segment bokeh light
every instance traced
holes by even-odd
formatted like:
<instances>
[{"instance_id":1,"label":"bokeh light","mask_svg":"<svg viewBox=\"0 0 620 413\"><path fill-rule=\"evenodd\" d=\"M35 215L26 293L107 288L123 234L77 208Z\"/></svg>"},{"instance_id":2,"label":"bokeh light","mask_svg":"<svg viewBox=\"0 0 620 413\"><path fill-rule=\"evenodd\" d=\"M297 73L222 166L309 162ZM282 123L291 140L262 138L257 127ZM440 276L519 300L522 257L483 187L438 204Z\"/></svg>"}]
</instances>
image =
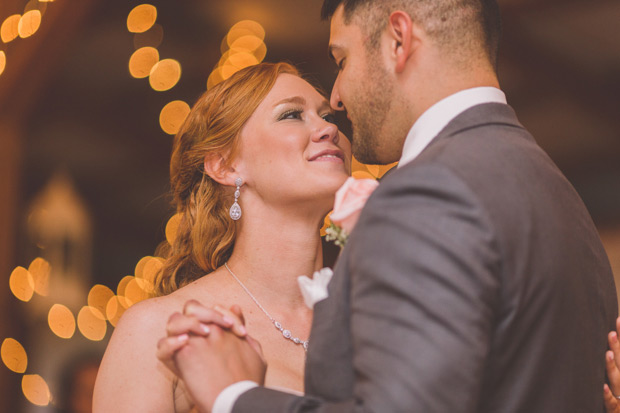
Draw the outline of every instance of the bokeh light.
<instances>
[{"instance_id":1,"label":"bokeh light","mask_svg":"<svg viewBox=\"0 0 620 413\"><path fill-rule=\"evenodd\" d=\"M126 287L129 283L129 282L135 277L131 275L127 275L120 280L117 286L117 295L120 296L124 296Z\"/></svg>"},{"instance_id":2,"label":"bokeh light","mask_svg":"<svg viewBox=\"0 0 620 413\"><path fill-rule=\"evenodd\" d=\"M111 298L106 307L106 316L112 326L116 327L117 324L122 315L127 308L121 301L117 295ZM124 303L126 301L123 296Z\"/></svg>"},{"instance_id":3,"label":"bokeh light","mask_svg":"<svg viewBox=\"0 0 620 413\"><path fill-rule=\"evenodd\" d=\"M42 258L38 257L32 261L28 269L32 276L34 280L34 289L36 293L42 296L47 296L49 293L49 280L51 272L51 266L48 261Z\"/></svg>"},{"instance_id":4,"label":"bokeh light","mask_svg":"<svg viewBox=\"0 0 620 413\"><path fill-rule=\"evenodd\" d=\"M72 337L75 331L76 326L75 319L72 312L65 306L60 304L54 304L49 311L48 316L48 324L53 333L57 335L58 337L68 339Z\"/></svg>"},{"instance_id":5,"label":"bokeh light","mask_svg":"<svg viewBox=\"0 0 620 413\"><path fill-rule=\"evenodd\" d=\"M134 278L126 285L125 291L125 297L130 307L131 306L150 297L146 289L146 281L142 279Z\"/></svg>"},{"instance_id":6,"label":"bokeh light","mask_svg":"<svg viewBox=\"0 0 620 413\"><path fill-rule=\"evenodd\" d=\"M134 274L136 278L143 278L143 272L144 268L149 261L154 257L151 256L146 256L142 258L141 258L136 265L134 270Z\"/></svg>"},{"instance_id":7,"label":"bokeh light","mask_svg":"<svg viewBox=\"0 0 620 413\"><path fill-rule=\"evenodd\" d=\"M165 260L159 257L152 257L145 265L140 279L145 281L145 283L141 284L142 288L149 294L153 294L155 290L154 291L155 282L159 273L163 267Z\"/></svg>"},{"instance_id":8,"label":"bokeh light","mask_svg":"<svg viewBox=\"0 0 620 413\"><path fill-rule=\"evenodd\" d=\"M96 310L95 315L99 315L103 321L104 320L107 319L106 314L106 307L110 299L114 297L114 293L109 287L99 284L95 284L91 289L88 295L88 305L92 308Z\"/></svg>"},{"instance_id":9,"label":"bokeh light","mask_svg":"<svg viewBox=\"0 0 620 413\"><path fill-rule=\"evenodd\" d=\"M41 22L42 16L40 10L31 10L23 14L19 20L18 27L18 33L21 38L26 38L32 36L39 29Z\"/></svg>"},{"instance_id":10,"label":"bokeh light","mask_svg":"<svg viewBox=\"0 0 620 413\"><path fill-rule=\"evenodd\" d=\"M217 66L211 73L208 78L207 83L207 89L211 89L211 88L219 83L224 80L224 79L221 66Z\"/></svg>"},{"instance_id":11,"label":"bokeh light","mask_svg":"<svg viewBox=\"0 0 620 413\"><path fill-rule=\"evenodd\" d=\"M259 38L262 41L265 35L265 31L263 27L258 22L250 20L244 20L239 22L232 26L228 33L227 38L227 42L230 48L237 39L247 35L252 35Z\"/></svg>"},{"instance_id":12,"label":"bokeh light","mask_svg":"<svg viewBox=\"0 0 620 413\"><path fill-rule=\"evenodd\" d=\"M376 179L373 175L366 171L359 170L353 172L352 175L355 179Z\"/></svg>"},{"instance_id":13,"label":"bokeh light","mask_svg":"<svg viewBox=\"0 0 620 413\"><path fill-rule=\"evenodd\" d=\"M18 373L23 373L26 371L28 360L26 352L23 346L16 340L12 338L6 338L3 342L0 351L1 358L6 367L12 371Z\"/></svg>"},{"instance_id":14,"label":"bokeh light","mask_svg":"<svg viewBox=\"0 0 620 413\"><path fill-rule=\"evenodd\" d=\"M263 27L257 22L250 20L245 20L235 24L229 31L223 40L220 47L222 55L218 63L209 76L207 82L207 89L209 89L223 80L227 79L236 72L246 67L260 63L265 58L267 50L264 40L265 32Z\"/></svg>"},{"instance_id":15,"label":"bokeh light","mask_svg":"<svg viewBox=\"0 0 620 413\"><path fill-rule=\"evenodd\" d=\"M0 37L5 44L13 40L19 36L18 28L21 17L22 16L17 14L7 17L0 27Z\"/></svg>"},{"instance_id":16,"label":"bokeh light","mask_svg":"<svg viewBox=\"0 0 620 413\"><path fill-rule=\"evenodd\" d=\"M77 322L78 327L83 336L92 341L100 341L105 337L107 329L107 324L102 313L96 308L84 305L78 313Z\"/></svg>"},{"instance_id":17,"label":"bokeh light","mask_svg":"<svg viewBox=\"0 0 620 413\"><path fill-rule=\"evenodd\" d=\"M152 88L157 91L165 91L170 89L176 85L181 76L181 66L179 62L173 59L164 59L155 64L151 70L149 77L149 82Z\"/></svg>"},{"instance_id":18,"label":"bokeh light","mask_svg":"<svg viewBox=\"0 0 620 413\"><path fill-rule=\"evenodd\" d=\"M0 75L4 72L6 65L6 55L4 51L0 50Z\"/></svg>"},{"instance_id":19,"label":"bokeh light","mask_svg":"<svg viewBox=\"0 0 620 413\"><path fill-rule=\"evenodd\" d=\"M258 59L252 54L246 51L239 52L230 54L225 64L229 64L233 66L239 70L259 63Z\"/></svg>"},{"instance_id":20,"label":"bokeh light","mask_svg":"<svg viewBox=\"0 0 620 413\"><path fill-rule=\"evenodd\" d=\"M185 102L178 99L167 104L162 108L159 119L160 126L164 132L171 135L175 135L179 130L190 111L190 106Z\"/></svg>"},{"instance_id":21,"label":"bokeh light","mask_svg":"<svg viewBox=\"0 0 620 413\"><path fill-rule=\"evenodd\" d=\"M130 58L129 63L129 70L131 75L135 78L143 78L148 77L153 67L159 60L159 54L158 50L152 47L142 47L134 52Z\"/></svg>"},{"instance_id":22,"label":"bokeh light","mask_svg":"<svg viewBox=\"0 0 620 413\"><path fill-rule=\"evenodd\" d=\"M157 16L157 9L153 5L147 4L141 4L132 9L128 16L127 21L127 27L130 32L135 33L141 33L146 31L150 29L155 23Z\"/></svg>"},{"instance_id":23,"label":"bokeh light","mask_svg":"<svg viewBox=\"0 0 620 413\"><path fill-rule=\"evenodd\" d=\"M175 240L177 235L178 229L182 216L181 214L176 214L170 218L167 223L165 229L165 235L168 243L171 245L173 244Z\"/></svg>"},{"instance_id":24,"label":"bokeh light","mask_svg":"<svg viewBox=\"0 0 620 413\"><path fill-rule=\"evenodd\" d=\"M33 404L40 406L47 406L51 399L49 387L43 378L36 374L31 375L24 375L22 379L22 390L25 397Z\"/></svg>"},{"instance_id":25,"label":"bokeh light","mask_svg":"<svg viewBox=\"0 0 620 413\"><path fill-rule=\"evenodd\" d=\"M10 289L14 296L20 300L25 302L29 301L32 297L34 292L34 280L32 276L28 270L23 267L19 266L13 270L9 279L9 283Z\"/></svg>"},{"instance_id":26,"label":"bokeh light","mask_svg":"<svg viewBox=\"0 0 620 413\"><path fill-rule=\"evenodd\" d=\"M254 35L245 35L238 38L230 45L230 49L235 49L237 48L252 51L256 50L260 45L264 44L262 39Z\"/></svg>"}]
</instances>

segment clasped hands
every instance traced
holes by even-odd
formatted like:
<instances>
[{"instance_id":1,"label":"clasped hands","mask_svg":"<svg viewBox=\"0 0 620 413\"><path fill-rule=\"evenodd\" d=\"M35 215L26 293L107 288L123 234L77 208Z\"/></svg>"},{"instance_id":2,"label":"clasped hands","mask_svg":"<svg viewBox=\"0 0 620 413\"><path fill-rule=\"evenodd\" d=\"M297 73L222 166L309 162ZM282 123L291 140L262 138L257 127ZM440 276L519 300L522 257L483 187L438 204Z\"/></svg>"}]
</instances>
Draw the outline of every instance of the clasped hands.
<instances>
[{"instance_id":1,"label":"clasped hands","mask_svg":"<svg viewBox=\"0 0 620 413\"><path fill-rule=\"evenodd\" d=\"M157 348L157 358L184 382L188 392L200 412L211 412L217 396L228 386L240 381L251 380L261 385L263 384L267 365L259 343L247 334L244 317L239 306L233 306L228 310L218 306L209 309L194 300L186 302L182 313L173 313L166 324L167 336L159 340Z\"/></svg>"}]
</instances>

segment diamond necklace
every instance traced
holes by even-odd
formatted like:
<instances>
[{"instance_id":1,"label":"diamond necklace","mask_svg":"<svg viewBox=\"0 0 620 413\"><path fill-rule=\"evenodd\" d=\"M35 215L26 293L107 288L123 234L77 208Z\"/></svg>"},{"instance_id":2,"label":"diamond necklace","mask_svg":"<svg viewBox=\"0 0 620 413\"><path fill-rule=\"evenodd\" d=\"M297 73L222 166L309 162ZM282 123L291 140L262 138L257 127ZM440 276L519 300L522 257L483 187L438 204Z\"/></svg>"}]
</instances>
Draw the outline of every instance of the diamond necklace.
<instances>
[{"instance_id":1,"label":"diamond necklace","mask_svg":"<svg viewBox=\"0 0 620 413\"><path fill-rule=\"evenodd\" d=\"M259 308L270 320L278 331L280 331L285 339L289 340L298 345L302 345L305 351L307 351L309 342L308 340L302 340L296 337L293 337L290 330L284 329L282 325L271 316L245 286L237 277L228 266L226 261L224 265L230 274L250 297Z\"/></svg>"}]
</instances>

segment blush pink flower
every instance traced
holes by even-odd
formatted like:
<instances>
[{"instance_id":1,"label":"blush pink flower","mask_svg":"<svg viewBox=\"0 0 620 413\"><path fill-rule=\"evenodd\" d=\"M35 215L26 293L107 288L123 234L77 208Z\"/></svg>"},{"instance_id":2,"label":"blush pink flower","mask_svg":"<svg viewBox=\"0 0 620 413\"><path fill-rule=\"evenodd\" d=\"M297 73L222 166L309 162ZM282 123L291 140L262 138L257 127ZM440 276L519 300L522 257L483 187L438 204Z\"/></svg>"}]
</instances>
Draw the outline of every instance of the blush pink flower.
<instances>
[{"instance_id":1,"label":"blush pink flower","mask_svg":"<svg viewBox=\"0 0 620 413\"><path fill-rule=\"evenodd\" d=\"M341 188L336 192L334 208L330 218L332 222L340 227L349 235L352 231L367 200L373 191L377 188L378 184L377 180L367 179L362 179L348 178Z\"/></svg>"}]
</instances>

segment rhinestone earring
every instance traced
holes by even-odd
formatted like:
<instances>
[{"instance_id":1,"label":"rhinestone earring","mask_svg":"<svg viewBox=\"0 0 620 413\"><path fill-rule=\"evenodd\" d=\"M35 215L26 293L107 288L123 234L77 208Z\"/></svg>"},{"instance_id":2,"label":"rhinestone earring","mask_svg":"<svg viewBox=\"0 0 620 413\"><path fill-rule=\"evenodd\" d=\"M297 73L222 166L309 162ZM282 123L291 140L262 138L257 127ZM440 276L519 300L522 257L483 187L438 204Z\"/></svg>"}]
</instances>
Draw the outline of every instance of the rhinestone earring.
<instances>
[{"instance_id":1,"label":"rhinestone earring","mask_svg":"<svg viewBox=\"0 0 620 413\"><path fill-rule=\"evenodd\" d=\"M242 178L238 177L235 180L236 190L234 194L235 199L233 204L230 209L229 212L230 217L235 221L239 220L242 214L242 212L239 203L238 205L238 200L240 196L240 188L243 183Z\"/></svg>"}]
</instances>

